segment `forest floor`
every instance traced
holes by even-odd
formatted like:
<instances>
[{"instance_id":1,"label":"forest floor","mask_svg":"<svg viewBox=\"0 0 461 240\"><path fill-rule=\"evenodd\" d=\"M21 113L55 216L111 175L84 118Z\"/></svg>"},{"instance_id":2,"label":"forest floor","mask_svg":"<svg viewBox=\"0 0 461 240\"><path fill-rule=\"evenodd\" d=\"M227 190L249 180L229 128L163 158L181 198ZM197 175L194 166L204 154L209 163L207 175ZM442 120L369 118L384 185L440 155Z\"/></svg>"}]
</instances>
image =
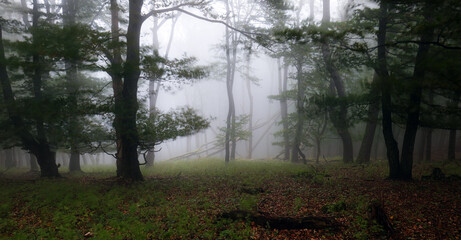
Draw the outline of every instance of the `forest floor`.
<instances>
[{"instance_id":1,"label":"forest floor","mask_svg":"<svg viewBox=\"0 0 461 240\"><path fill-rule=\"evenodd\" d=\"M461 239L461 181L454 179L432 180L421 180L421 175L430 175L434 164L416 166L414 172L415 180L406 182L385 180L387 169L385 162L366 165L346 165L337 163L326 165L299 165L275 161L255 161L241 160L225 165L221 159L158 162L152 169L143 170L147 181L140 183L123 183L112 177L115 170L109 167L84 168L85 173L71 175L64 173L62 179L40 179L37 175L10 171L0 174L0 239ZM258 222L258 217L247 215L234 218L228 216L237 210L242 213L249 213L273 219L301 220L310 217L329 220L327 226L307 226L303 229L285 229ZM374 202L380 204L393 229L391 233L385 231L382 226L369 220L369 205ZM461 174L459 162L441 167L446 174Z\"/></svg>"}]
</instances>

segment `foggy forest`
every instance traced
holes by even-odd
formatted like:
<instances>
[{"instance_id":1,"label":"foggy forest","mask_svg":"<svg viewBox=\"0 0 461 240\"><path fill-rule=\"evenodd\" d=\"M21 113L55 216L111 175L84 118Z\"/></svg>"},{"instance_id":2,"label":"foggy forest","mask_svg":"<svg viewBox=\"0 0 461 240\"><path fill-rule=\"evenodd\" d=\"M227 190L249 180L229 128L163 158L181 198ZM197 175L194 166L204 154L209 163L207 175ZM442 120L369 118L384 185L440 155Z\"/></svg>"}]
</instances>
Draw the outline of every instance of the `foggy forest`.
<instances>
[{"instance_id":1,"label":"foggy forest","mask_svg":"<svg viewBox=\"0 0 461 240\"><path fill-rule=\"evenodd\" d=\"M121 0L0 0L0 239L461 239L461 1L455 0Z\"/></svg>"}]
</instances>

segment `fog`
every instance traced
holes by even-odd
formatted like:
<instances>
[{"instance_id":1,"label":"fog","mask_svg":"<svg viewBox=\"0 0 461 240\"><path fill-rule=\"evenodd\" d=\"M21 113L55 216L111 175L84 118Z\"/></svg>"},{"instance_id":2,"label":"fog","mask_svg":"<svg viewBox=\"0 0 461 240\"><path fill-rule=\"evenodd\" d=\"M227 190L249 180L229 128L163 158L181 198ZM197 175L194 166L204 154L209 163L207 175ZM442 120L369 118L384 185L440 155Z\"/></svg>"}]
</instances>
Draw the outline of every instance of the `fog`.
<instances>
[{"instance_id":1,"label":"fog","mask_svg":"<svg viewBox=\"0 0 461 240\"><path fill-rule=\"evenodd\" d=\"M225 158L224 146L216 142L221 128L225 127L229 109L228 95L226 87L226 36L234 19L248 17L253 29L240 22L233 27L232 37L239 35L239 39L233 39L236 43L236 69L233 86L233 93L235 104L235 117L250 114L250 97L248 91L248 73L252 79L250 86L253 101L252 124L252 147L247 140L238 140L236 148L236 158L269 159L289 159L280 155L285 150L279 143L284 140L280 133L282 129L281 98L286 98L290 124L287 129L293 132L297 125L294 115L301 113L298 103L312 106L310 98L329 95L328 89L334 87L330 76L337 76L343 80L343 96L338 92L336 107L356 96L367 95L374 78L371 58L376 57L376 40L374 35L378 27L364 28L368 32L351 37L346 34L342 40L335 39L331 45L334 53L329 55L317 38L315 28L323 28L323 3L328 1L313 0L287 1L291 8L285 11L284 29L295 29L293 35L267 44L257 37L269 37L256 31L266 31L278 24L269 22L271 8L261 8L265 2L233 2L236 14L226 20L226 2L213 1L200 10L185 6L187 12L175 11L177 19L175 24L171 15L159 15L158 22L151 16L142 25L139 44L151 54L153 48L162 57L167 55L169 60L192 56L198 60L195 64L209 70L209 75L200 79L177 84L162 83L154 109L165 112L187 106L197 109L197 113L210 121L209 127L191 135L164 141L155 147L155 161L212 157ZM300 129L301 135L295 145L305 160L336 158L342 158L345 141L338 128L347 129L352 159L358 156L368 123L365 114L368 105L358 101L346 107L343 123L331 121L331 106L318 104L303 120L311 129ZM361 19L354 11L376 10L381 6L373 1L330 0L330 18L326 21L339 25L330 29L340 32L343 23L354 18L360 19L355 23L365 24L369 19ZM421 131L417 131L418 147L424 149L428 128L434 141L433 149L424 154L440 159L447 158L448 131L456 141L456 126L440 126L426 120L434 117L430 116L422 120L429 122L419 125ZM20 8L32 8L33 2L12 1L11 11L2 9L2 18L19 21L32 20ZM371 155L376 160L386 159L386 148L380 123L378 123L375 136L371 135ZM450 88L435 89L422 94L426 102L432 101L443 108L451 101L457 104L447 92ZM404 135L407 130L401 113L394 109L393 134L399 147L403 149ZM113 147L105 150L107 155L100 149L81 154L85 160L92 158L91 154L97 154L98 160L85 162L111 164L115 162ZM89 26L109 31L111 25L108 5L101 4L100 16L93 19ZM149 89L149 80L141 77L138 83L138 98L148 109L152 93ZM85 74L104 79L108 99L114 92L110 87L111 76L105 71L81 70ZM401 71L395 70L408 62L389 64L402 80L403 85L410 78L413 64ZM37 8L63 15L59 1L44 2ZM336 74L326 73L327 55L339 64ZM22 36L12 31L5 31L4 38L16 41L27 39L29 32ZM282 65L286 65L288 80L286 92L281 90L281 75L284 70ZM56 159L64 165L70 149L57 149L59 153ZM95 65L107 69L109 59L101 55ZM69 75L59 68L46 77L57 78ZM354 44L365 44L368 52L358 54ZM295 92L299 90L301 79L308 85L297 99ZM248 43L251 42L251 60L249 64L246 60ZM253 6L252 10L264 11L253 16L247 12L247 6ZM160 27L156 33L158 40L158 50L153 30L160 21ZM147 14L152 6L145 2L142 13ZM399 60L400 49L395 48L392 57ZM122 32L126 31L127 23L120 21ZM296 32L304 27L310 32L308 37L305 32ZM321 130L322 124L323 130L318 139L314 139L317 131ZM397 85L395 95L405 95L398 90L401 86ZM127 18L126 6L122 3L125 8L120 14ZM435 97L432 91L446 91ZM20 145L7 143L4 149ZM412 54L416 56L416 46L412 45ZM285 146L296 137L290 135ZM106 120L106 127L110 128L111 122ZM418 128L418 124L406 125ZM141 151L138 160L143 161ZM55 66L65 65L62 61ZM371 19L375 25L378 19ZM324 113L325 119L318 119ZM60 24L60 20L50 20ZM455 118L455 114L445 114ZM250 148L254 148L249 158ZM24 87L17 83L16 88ZM282 94L292 94L287 97ZM408 107L398 102L402 107ZM306 45L309 49L302 49Z\"/></svg>"},{"instance_id":2,"label":"fog","mask_svg":"<svg viewBox=\"0 0 461 240\"><path fill-rule=\"evenodd\" d=\"M169 91L161 91L158 98L157 107L162 110L168 110L187 105L199 110L199 113L206 117L214 117L209 129L193 136L179 138L173 141L166 142L157 147L162 150L156 154L158 160L164 160L177 157L189 152L201 149L206 143L214 140L219 127L224 127L226 123L226 117L228 109L228 102L226 90L225 76L219 79L211 78L199 80L193 84ZM254 149L253 158L260 159L275 158L282 149L272 144L276 141L273 134L281 129L278 123L281 119L280 114L280 107L278 101L269 99L269 96L278 95L278 77L277 60L267 55L268 51L261 46L257 46L256 55L251 63L251 74L259 80L257 84L251 85L254 102L254 115L253 119L254 125L263 125L253 131L253 137L258 144ZM186 55L196 57L201 65L211 65L219 61L224 62L225 52L217 48L224 43L225 28L223 24L207 22L182 13L176 25L169 55L171 58L180 57ZM242 78L241 74L236 74L234 85L234 92L236 104L236 116L249 113L249 99L246 84L246 80ZM163 55L170 37L171 20L159 30L160 53ZM332 18L339 19L341 10L348 1L342 0L331 1ZM149 22L144 25L142 43L147 45L152 42L151 29L153 25ZM246 158L248 150L248 141L239 141L236 151L239 158ZM310 12L307 2L299 1L291 4L298 5L303 4L300 16L306 18ZM320 1L316 1L315 7L316 11L316 20L320 22L322 7ZM140 90L143 95L148 93L146 84ZM214 11L219 12L220 7L218 2ZM223 157L223 152L213 156ZM294 108L294 103L290 103L292 112ZM204 157L203 153L194 157ZM291 81L290 88L296 83ZM243 54L240 50L239 54L241 59ZM239 65L245 64L240 61Z\"/></svg>"}]
</instances>

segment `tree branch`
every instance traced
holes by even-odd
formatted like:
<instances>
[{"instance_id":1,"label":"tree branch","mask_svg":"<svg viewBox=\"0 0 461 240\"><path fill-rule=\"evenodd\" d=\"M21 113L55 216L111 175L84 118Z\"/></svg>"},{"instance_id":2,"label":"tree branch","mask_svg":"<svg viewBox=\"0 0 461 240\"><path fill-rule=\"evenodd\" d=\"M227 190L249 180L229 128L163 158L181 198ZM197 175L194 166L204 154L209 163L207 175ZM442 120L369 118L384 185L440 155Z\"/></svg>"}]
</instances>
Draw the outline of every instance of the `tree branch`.
<instances>
[{"instance_id":1,"label":"tree branch","mask_svg":"<svg viewBox=\"0 0 461 240\"><path fill-rule=\"evenodd\" d=\"M204 4L206 2L202 0L203 1L196 2L192 2L184 3L177 5L173 7L166 8L160 9L154 9L152 10L148 13L142 16L142 22L143 22L150 17L154 15L163 13L168 12L180 10L182 7L186 7L199 6Z\"/></svg>"},{"instance_id":2,"label":"tree branch","mask_svg":"<svg viewBox=\"0 0 461 240\"><path fill-rule=\"evenodd\" d=\"M438 41L425 41L411 40L408 40L404 41L398 41L391 43L383 45L386 46L394 46L400 44L414 43L419 44L429 44L438 46L446 49L453 50L461 50L461 46L449 46L442 43ZM378 48L382 46L381 45L377 45L377 46L370 48L369 47L369 51L373 51L373 50Z\"/></svg>"}]
</instances>

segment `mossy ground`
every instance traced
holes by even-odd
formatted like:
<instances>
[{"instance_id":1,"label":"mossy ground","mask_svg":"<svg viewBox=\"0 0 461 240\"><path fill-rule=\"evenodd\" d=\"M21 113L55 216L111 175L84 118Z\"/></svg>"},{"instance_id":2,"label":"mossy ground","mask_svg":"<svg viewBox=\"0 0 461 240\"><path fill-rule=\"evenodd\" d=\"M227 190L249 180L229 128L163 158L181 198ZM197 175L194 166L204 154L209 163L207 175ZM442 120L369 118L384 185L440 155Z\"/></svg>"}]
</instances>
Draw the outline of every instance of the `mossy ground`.
<instances>
[{"instance_id":1,"label":"mossy ground","mask_svg":"<svg viewBox=\"0 0 461 240\"><path fill-rule=\"evenodd\" d=\"M143 183L123 183L114 178L115 168L110 166L94 167L84 167L84 173L72 174L63 173L63 179L40 179L37 175L26 173L22 170L6 171L0 178L0 239L229 239L367 239L384 237L379 227L367 221L367 204L373 200L381 201L399 236L405 239L457 239L461 234L460 181L429 181L397 182L384 180L387 172L385 163L378 163L365 166L336 164L330 165L300 165L277 161L260 161L238 160L227 165L220 159L199 160L162 162L149 169L142 169L146 179ZM339 231L305 229L301 230L275 230L258 226L246 221L234 221L217 217L222 213L237 209L262 212L275 216L333 216L343 225ZM430 174L432 165L415 166L415 178L420 179L421 175ZM448 174L461 174L457 163L441 167ZM251 195L241 188L264 189Z\"/></svg>"}]
</instances>

